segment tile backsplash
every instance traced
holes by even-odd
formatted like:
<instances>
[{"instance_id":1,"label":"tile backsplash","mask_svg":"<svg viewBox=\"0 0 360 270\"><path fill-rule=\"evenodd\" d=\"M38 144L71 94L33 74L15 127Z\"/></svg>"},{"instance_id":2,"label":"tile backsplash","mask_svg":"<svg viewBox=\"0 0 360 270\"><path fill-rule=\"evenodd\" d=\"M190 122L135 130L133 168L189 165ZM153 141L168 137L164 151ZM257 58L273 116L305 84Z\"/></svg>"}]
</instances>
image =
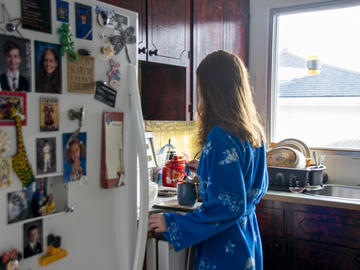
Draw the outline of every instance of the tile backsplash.
<instances>
[{"instance_id":1,"label":"tile backsplash","mask_svg":"<svg viewBox=\"0 0 360 270\"><path fill-rule=\"evenodd\" d=\"M191 160L198 151L200 151L200 147L197 143L197 127L196 122L192 121L145 121L145 125L146 131L151 131L154 135L154 144L156 153L157 155L162 146L168 144L170 138L170 143L176 147L175 150L177 155L181 155L186 156Z\"/></svg>"}]
</instances>

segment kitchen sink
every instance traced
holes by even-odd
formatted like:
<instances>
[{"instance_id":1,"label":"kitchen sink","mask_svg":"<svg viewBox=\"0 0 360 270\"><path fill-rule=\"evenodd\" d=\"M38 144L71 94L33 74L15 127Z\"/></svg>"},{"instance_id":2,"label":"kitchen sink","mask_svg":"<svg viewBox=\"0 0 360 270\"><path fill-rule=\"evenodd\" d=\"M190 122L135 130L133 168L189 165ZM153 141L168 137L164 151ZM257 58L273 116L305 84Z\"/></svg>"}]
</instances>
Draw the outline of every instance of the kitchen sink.
<instances>
[{"instance_id":1,"label":"kitchen sink","mask_svg":"<svg viewBox=\"0 0 360 270\"><path fill-rule=\"evenodd\" d=\"M330 197L339 198L345 199L356 200L360 201L360 187L330 184L323 185L323 189L317 190L309 190L304 193L306 194L313 195Z\"/></svg>"}]
</instances>

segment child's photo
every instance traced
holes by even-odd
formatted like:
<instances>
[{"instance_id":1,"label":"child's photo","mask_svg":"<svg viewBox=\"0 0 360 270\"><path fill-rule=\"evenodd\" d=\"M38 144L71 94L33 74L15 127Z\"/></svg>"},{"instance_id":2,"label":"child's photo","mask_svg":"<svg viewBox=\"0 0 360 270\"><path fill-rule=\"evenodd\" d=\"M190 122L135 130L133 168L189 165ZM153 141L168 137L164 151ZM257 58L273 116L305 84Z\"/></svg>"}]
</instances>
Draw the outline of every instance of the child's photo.
<instances>
[{"instance_id":1,"label":"child's photo","mask_svg":"<svg viewBox=\"0 0 360 270\"><path fill-rule=\"evenodd\" d=\"M24 91L31 92L31 47L30 40L6 35L0 34L0 63L2 63L0 66L0 82L1 90L8 91Z\"/></svg>"},{"instance_id":2,"label":"child's photo","mask_svg":"<svg viewBox=\"0 0 360 270\"><path fill-rule=\"evenodd\" d=\"M76 37L82 39L92 40L92 11L91 6L83 5L85 4L75 3L76 23Z\"/></svg>"},{"instance_id":3,"label":"child's photo","mask_svg":"<svg viewBox=\"0 0 360 270\"><path fill-rule=\"evenodd\" d=\"M11 185L12 179L12 163L11 158L0 158L0 189L3 188L9 187Z\"/></svg>"},{"instance_id":4,"label":"child's photo","mask_svg":"<svg viewBox=\"0 0 360 270\"><path fill-rule=\"evenodd\" d=\"M56 172L56 140L55 136L50 138L37 138L36 141L36 151L37 163L36 161L37 167L37 174L46 174Z\"/></svg>"},{"instance_id":5,"label":"child's photo","mask_svg":"<svg viewBox=\"0 0 360 270\"><path fill-rule=\"evenodd\" d=\"M59 52L60 50L60 45L44 42L39 41L35 41L35 60L36 82L36 92L43 93L55 93L60 94L62 93L61 68L61 57Z\"/></svg>"},{"instance_id":6,"label":"child's photo","mask_svg":"<svg viewBox=\"0 0 360 270\"><path fill-rule=\"evenodd\" d=\"M42 220L37 220L35 221L29 222L24 224L24 233L23 231L24 239L24 258L27 258L43 252L43 231Z\"/></svg>"},{"instance_id":7,"label":"child's photo","mask_svg":"<svg viewBox=\"0 0 360 270\"><path fill-rule=\"evenodd\" d=\"M87 175L86 174L86 133L82 132L75 136L71 133L67 133L63 134L63 142L64 164L64 181L67 182L78 181Z\"/></svg>"},{"instance_id":8,"label":"child's photo","mask_svg":"<svg viewBox=\"0 0 360 270\"><path fill-rule=\"evenodd\" d=\"M65 1L59 0L56 1L56 6L57 20L63 22L69 22L69 3Z\"/></svg>"},{"instance_id":9,"label":"child's photo","mask_svg":"<svg viewBox=\"0 0 360 270\"><path fill-rule=\"evenodd\" d=\"M16 191L14 192L8 193L8 222L9 224L23 220L27 218L27 203L25 193L25 191Z\"/></svg>"},{"instance_id":10,"label":"child's photo","mask_svg":"<svg viewBox=\"0 0 360 270\"><path fill-rule=\"evenodd\" d=\"M40 97L40 131L58 131L59 129L59 108L58 99L55 97Z\"/></svg>"}]
</instances>

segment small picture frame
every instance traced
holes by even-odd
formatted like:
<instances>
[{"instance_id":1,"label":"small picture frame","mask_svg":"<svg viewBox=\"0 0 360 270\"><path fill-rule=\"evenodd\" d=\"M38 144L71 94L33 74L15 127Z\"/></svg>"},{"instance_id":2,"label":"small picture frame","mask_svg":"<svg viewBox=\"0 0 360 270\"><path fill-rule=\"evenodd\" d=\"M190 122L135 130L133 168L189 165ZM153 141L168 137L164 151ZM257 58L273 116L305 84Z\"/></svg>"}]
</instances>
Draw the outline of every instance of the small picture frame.
<instances>
[{"instance_id":1,"label":"small picture frame","mask_svg":"<svg viewBox=\"0 0 360 270\"><path fill-rule=\"evenodd\" d=\"M7 194L8 210L8 224L14 223L19 221L24 220L27 218L27 208L28 208L25 191L23 190L19 191L11 192Z\"/></svg>"},{"instance_id":2,"label":"small picture frame","mask_svg":"<svg viewBox=\"0 0 360 270\"><path fill-rule=\"evenodd\" d=\"M148 168L152 168L157 167L156 155L155 152L154 141L154 137L153 132L145 132L145 140L147 156L148 164Z\"/></svg>"},{"instance_id":3,"label":"small picture frame","mask_svg":"<svg viewBox=\"0 0 360 270\"><path fill-rule=\"evenodd\" d=\"M56 0L56 7L57 21L65 22L68 23L69 21L69 3L65 1L60 0Z\"/></svg>"},{"instance_id":4,"label":"small picture frame","mask_svg":"<svg viewBox=\"0 0 360 270\"><path fill-rule=\"evenodd\" d=\"M43 252L43 223L41 218L40 220L36 220L31 222L25 223L24 224L24 233L23 231L24 239L24 259L39 254Z\"/></svg>"},{"instance_id":5,"label":"small picture frame","mask_svg":"<svg viewBox=\"0 0 360 270\"><path fill-rule=\"evenodd\" d=\"M75 3L75 7L76 27L76 37L82 39L88 40L92 40L93 39L92 18L92 10L91 6L79 3Z\"/></svg>"},{"instance_id":6,"label":"small picture frame","mask_svg":"<svg viewBox=\"0 0 360 270\"><path fill-rule=\"evenodd\" d=\"M26 93L24 92L0 91L0 126L11 126L15 125L15 122L13 118L11 118L10 113L10 108L14 106L20 114L24 116L24 118L21 122L23 126L27 124L26 97Z\"/></svg>"},{"instance_id":7,"label":"small picture frame","mask_svg":"<svg viewBox=\"0 0 360 270\"><path fill-rule=\"evenodd\" d=\"M86 151L87 143L86 145L87 132L79 132L75 137L73 133L63 133L63 153L64 175L64 181L67 182L82 181L82 182L86 181L87 170L86 167Z\"/></svg>"},{"instance_id":8,"label":"small picture frame","mask_svg":"<svg viewBox=\"0 0 360 270\"><path fill-rule=\"evenodd\" d=\"M0 34L0 88L4 91L20 91L31 92L32 78L32 56L32 50L31 41L27 39L11 36ZM18 78L12 83L10 81L17 77L10 76L13 75L18 74ZM17 61L12 60L16 59Z\"/></svg>"},{"instance_id":9,"label":"small picture frame","mask_svg":"<svg viewBox=\"0 0 360 270\"><path fill-rule=\"evenodd\" d=\"M2 157L4 158L0 158L0 189L3 188L9 187L11 185L12 181L12 163L11 158L7 157Z\"/></svg>"},{"instance_id":10,"label":"small picture frame","mask_svg":"<svg viewBox=\"0 0 360 270\"><path fill-rule=\"evenodd\" d=\"M58 131L59 129L59 107L58 98L54 97L40 97L40 132Z\"/></svg>"},{"instance_id":11,"label":"small picture frame","mask_svg":"<svg viewBox=\"0 0 360 270\"><path fill-rule=\"evenodd\" d=\"M36 141L36 151L37 163L36 161L37 167L37 175L53 173L57 171L56 166L56 139L55 137L51 137L49 138L37 138Z\"/></svg>"}]
</instances>

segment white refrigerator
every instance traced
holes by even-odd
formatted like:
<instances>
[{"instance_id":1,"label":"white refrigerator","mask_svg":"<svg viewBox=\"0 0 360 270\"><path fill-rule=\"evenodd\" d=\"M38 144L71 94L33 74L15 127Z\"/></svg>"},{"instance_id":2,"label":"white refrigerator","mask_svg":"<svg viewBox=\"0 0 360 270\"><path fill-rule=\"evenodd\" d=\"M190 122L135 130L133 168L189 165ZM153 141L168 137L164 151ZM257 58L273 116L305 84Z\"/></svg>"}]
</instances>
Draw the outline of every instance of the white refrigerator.
<instances>
[{"instance_id":1,"label":"white refrigerator","mask_svg":"<svg viewBox=\"0 0 360 270\"><path fill-rule=\"evenodd\" d=\"M146 243L148 210L148 187L147 160L145 150L144 127L138 88L137 70L137 43L126 45L131 64L128 61L125 48L111 58L120 63L120 84L117 88L116 104L113 108L95 99L93 94L69 93L67 87L67 60L65 56L61 58L62 94L35 93L35 61L34 42L37 41L60 44L60 37L57 30L63 22L57 20L57 1L50 0L51 25L52 33L47 33L25 29L20 25L18 29L22 36L30 41L31 47L30 58L31 92L27 94L27 125L22 127L24 143L29 160L36 175L36 138L56 137L56 174L61 182L64 169L63 158L62 134L74 132L78 127L78 121L69 120L68 113L70 109L85 108L85 117L80 131L87 133L87 149L86 153L87 181L67 183L67 204L75 210L70 213L61 211L55 214L8 224L7 194L22 189L22 185L14 171L12 184L6 188L0 189L0 252L14 248L24 251L24 224L33 220L42 219L43 223L42 235L44 252L22 260L20 264L21 269L44 269L39 264L39 259L46 251L46 236L51 233L62 237L61 246L69 252L67 256L46 266L47 270L88 269L92 270L103 269L142 269ZM108 81L107 73L110 69L109 59L105 60L100 48L110 44L105 40L114 32L111 27L99 25L97 21L96 6L111 10L125 17L128 21L124 28L134 26L137 34L138 24L136 13L93 0L82 1L66 0L68 4L68 16L76 52L79 48L88 50L94 58L95 74L95 81ZM103 111L124 112L124 164L125 174L123 180L124 186L108 189L101 188L100 184ZM59 104L59 131L40 132L39 98L44 97L57 97ZM91 7L93 36L91 41L76 38L76 20L75 3L84 4ZM21 17L21 2L32 2L32 0L1 0L0 15L0 28L4 30L11 19ZM10 157L16 153L15 126L0 126L0 130L7 132L12 143L7 156ZM17 32L10 32L3 30L0 34L19 36ZM3 12L4 5L7 11ZM140 172L138 177L137 166ZM140 200L136 199L139 193ZM33 1L40 3L44 1Z\"/></svg>"}]
</instances>

